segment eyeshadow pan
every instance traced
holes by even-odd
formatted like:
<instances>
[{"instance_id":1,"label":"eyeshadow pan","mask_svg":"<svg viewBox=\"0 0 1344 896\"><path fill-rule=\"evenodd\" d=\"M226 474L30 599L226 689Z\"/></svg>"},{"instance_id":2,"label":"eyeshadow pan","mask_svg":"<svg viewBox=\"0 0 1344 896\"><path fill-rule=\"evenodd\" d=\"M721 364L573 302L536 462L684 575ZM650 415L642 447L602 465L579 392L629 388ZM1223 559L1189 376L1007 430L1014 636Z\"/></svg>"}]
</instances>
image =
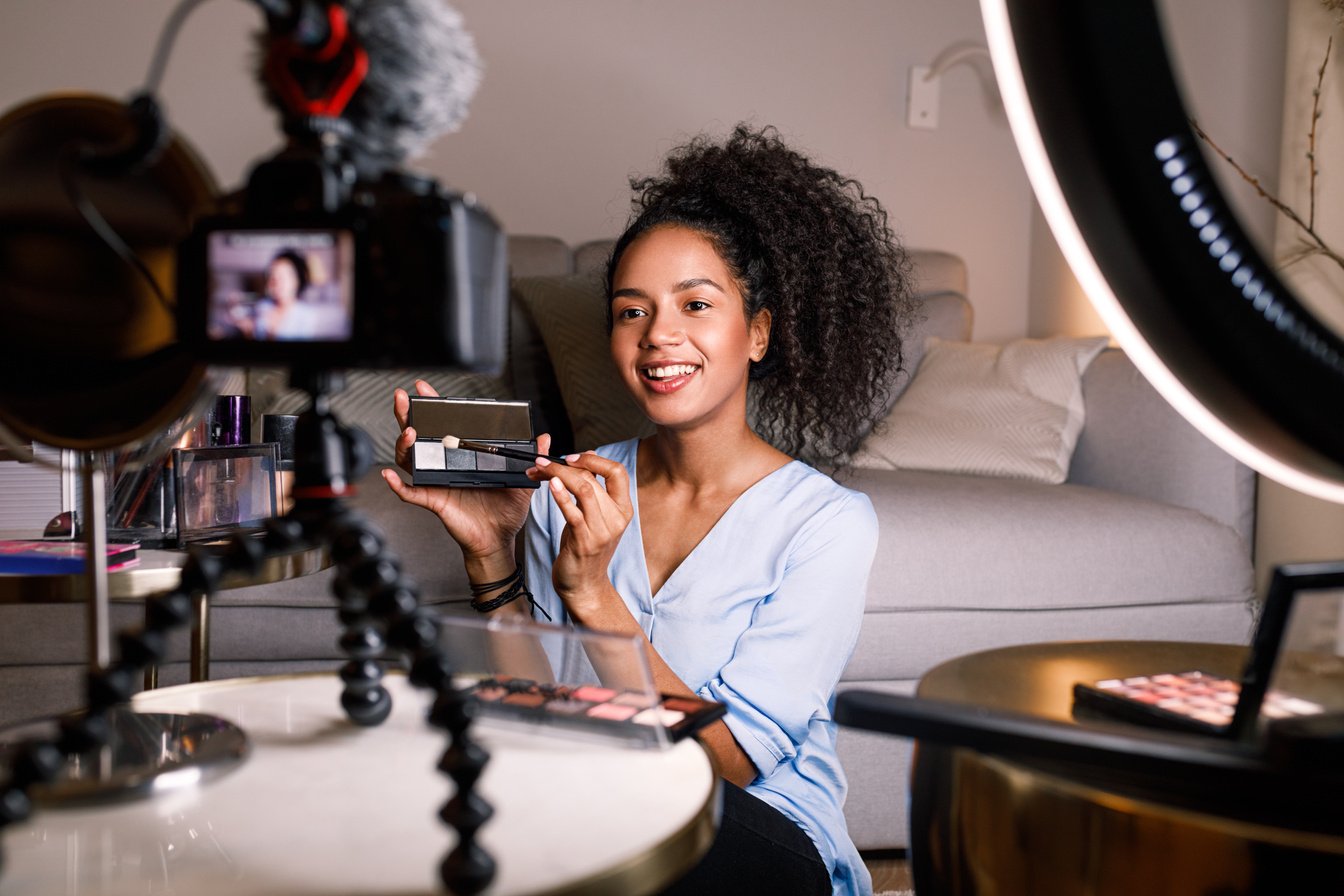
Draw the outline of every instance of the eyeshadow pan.
<instances>
[{"instance_id":1,"label":"eyeshadow pan","mask_svg":"<svg viewBox=\"0 0 1344 896\"><path fill-rule=\"evenodd\" d=\"M504 697L502 702L506 704L512 705L534 707L538 706L545 702L545 698L542 695L533 693L514 693Z\"/></svg>"},{"instance_id":2,"label":"eyeshadow pan","mask_svg":"<svg viewBox=\"0 0 1344 896\"><path fill-rule=\"evenodd\" d=\"M616 692L610 689L593 686L583 686L574 690L571 695L573 699L587 701L597 703L603 703L617 695Z\"/></svg>"},{"instance_id":3,"label":"eyeshadow pan","mask_svg":"<svg viewBox=\"0 0 1344 896\"><path fill-rule=\"evenodd\" d=\"M618 721L628 720L639 711L634 707L612 703L600 703L588 710L586 715L591 718Z\"/></svg>"},{"instance_id":4,"label":"eyeshadow pan","mask_svg":"<svg viewBox=\"0 0 1344 896\"><path fill-rule=\"evenodd\" d=\"M562 715L576 715L584 713L588 708L593 706L592 702L570 699L557 699L545 703L544 707L546 711Z\"/></svg>"},{"instance_id":5,"label":"eyeshadow pan","mask_svg":"<svg viewBox=\"0 0 1344 896\"><path fill-rule=\"evenodd\" d=\"M675 710L653 707L642 711L633 717L632 722L646 725L670 727L685 718L685 713Z\"/></svg>"}]
</instances>

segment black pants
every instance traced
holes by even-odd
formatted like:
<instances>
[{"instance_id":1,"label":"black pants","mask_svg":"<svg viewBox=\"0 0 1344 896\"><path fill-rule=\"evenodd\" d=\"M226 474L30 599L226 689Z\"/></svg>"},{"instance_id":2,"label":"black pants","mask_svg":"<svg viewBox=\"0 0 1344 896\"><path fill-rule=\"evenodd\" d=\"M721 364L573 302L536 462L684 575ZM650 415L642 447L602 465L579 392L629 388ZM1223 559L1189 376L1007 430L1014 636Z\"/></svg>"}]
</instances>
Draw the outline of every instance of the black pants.
<instances>
[{"instance_id":1,"label":"black pants","mask_svg":"<svg viewBox=\"0 0 1344 896\"><path fill-rule=\"evenodd\" d=\"M812 894L823 896L832 892L829 874L813 842L801 828L775 808L728 781L723 781L723 810L720 828L713 843L701 862L683 878L664 891L663 896L693 896L769 894L773 896Z\"/></svg>"}]
</instances>

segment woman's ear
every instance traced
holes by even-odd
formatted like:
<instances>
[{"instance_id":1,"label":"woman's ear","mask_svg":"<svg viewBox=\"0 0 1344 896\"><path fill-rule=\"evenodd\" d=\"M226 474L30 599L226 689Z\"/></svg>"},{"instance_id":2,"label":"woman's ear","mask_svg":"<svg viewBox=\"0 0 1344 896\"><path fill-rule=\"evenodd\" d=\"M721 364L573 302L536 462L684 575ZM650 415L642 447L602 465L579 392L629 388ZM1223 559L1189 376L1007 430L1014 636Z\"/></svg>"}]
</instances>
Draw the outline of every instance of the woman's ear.
<instances>
[{"instance_id":1,"label":"woman's ear","mask_svg":"<svg viewBox=\"0 0 1344 896\"><path fill-rule=\"evenodd\" d=\"M765 355L768 348L772 317L769 309L762 309L750 320L749 327L751 343L750 358L753 362L760 362Z\"/></svg>"}]
</instances>

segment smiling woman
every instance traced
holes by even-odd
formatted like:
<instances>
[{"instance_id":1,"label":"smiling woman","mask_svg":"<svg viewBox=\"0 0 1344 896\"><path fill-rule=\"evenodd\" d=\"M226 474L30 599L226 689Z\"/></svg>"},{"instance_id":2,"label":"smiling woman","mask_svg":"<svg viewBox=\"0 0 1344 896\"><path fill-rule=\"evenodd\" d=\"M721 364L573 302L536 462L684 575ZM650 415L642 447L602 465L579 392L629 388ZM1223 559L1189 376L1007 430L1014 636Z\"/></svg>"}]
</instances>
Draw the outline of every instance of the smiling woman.
<instances>
[{"instance_id":1,"label":"smiling woman","mask_svg":"<svg viewBox=\"0 0 1344 896\"><path fill-rule=\"evenodd\" d=\"M902 363L902 333L911 305L904 252L891 235L884 210L855 183L787 148L774 132L739 128L724 143L700 139L673 154L662 177L637 181L633 219L614 247L606 277L612 359L635 404L655 424L654 434L565 457L561 464L540 455L526 474L546 488L482 490L416 488L388 470L387 483L402 499L432 510L462 548L478 611L504 615L525 613L529 604L550 620L630 637L642 645L657 691L724 703L727 715L698 733L724 782L722 823L709 853L670 893L869 894L872 881L848 835L842 810L847 783L835 751L836 726L829 713L839 677L855 648L877 536L876 519L870 500L795 457L842 466L887 405L891 384ZM562 655L557 680L599 680L610 665L602 656ZM407 425L408 394L398 389L393 404L403 431L396 448L403 467L416 435ZM527 588L516 588L515 538L523 535ZM755 379L756 424L748 415L748 383Z\"/></svg>"}]
</instances>

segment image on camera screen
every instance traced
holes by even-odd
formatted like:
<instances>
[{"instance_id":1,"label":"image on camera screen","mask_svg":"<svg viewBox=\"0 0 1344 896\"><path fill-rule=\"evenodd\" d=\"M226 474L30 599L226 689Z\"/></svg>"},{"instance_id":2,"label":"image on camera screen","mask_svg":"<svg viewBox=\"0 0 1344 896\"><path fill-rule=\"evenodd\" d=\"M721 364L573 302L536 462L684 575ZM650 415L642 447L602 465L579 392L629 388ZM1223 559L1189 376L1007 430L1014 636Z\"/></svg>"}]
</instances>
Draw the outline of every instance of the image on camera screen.
<instances>
[{"instance_id":1,"label":"image on camera screen","mask_svg":"<svg viewBox=\"0 0 1344 896\"><path fill-rule=\"evenodd\" d=\"M256 340L310 342L343 342L352 338L354 310L354 239L350 231L340 229L298 228L278 230L220 230L208 234L206 252L209 287L206 330L210 341Z\"/></svg>"}]
</instances>

